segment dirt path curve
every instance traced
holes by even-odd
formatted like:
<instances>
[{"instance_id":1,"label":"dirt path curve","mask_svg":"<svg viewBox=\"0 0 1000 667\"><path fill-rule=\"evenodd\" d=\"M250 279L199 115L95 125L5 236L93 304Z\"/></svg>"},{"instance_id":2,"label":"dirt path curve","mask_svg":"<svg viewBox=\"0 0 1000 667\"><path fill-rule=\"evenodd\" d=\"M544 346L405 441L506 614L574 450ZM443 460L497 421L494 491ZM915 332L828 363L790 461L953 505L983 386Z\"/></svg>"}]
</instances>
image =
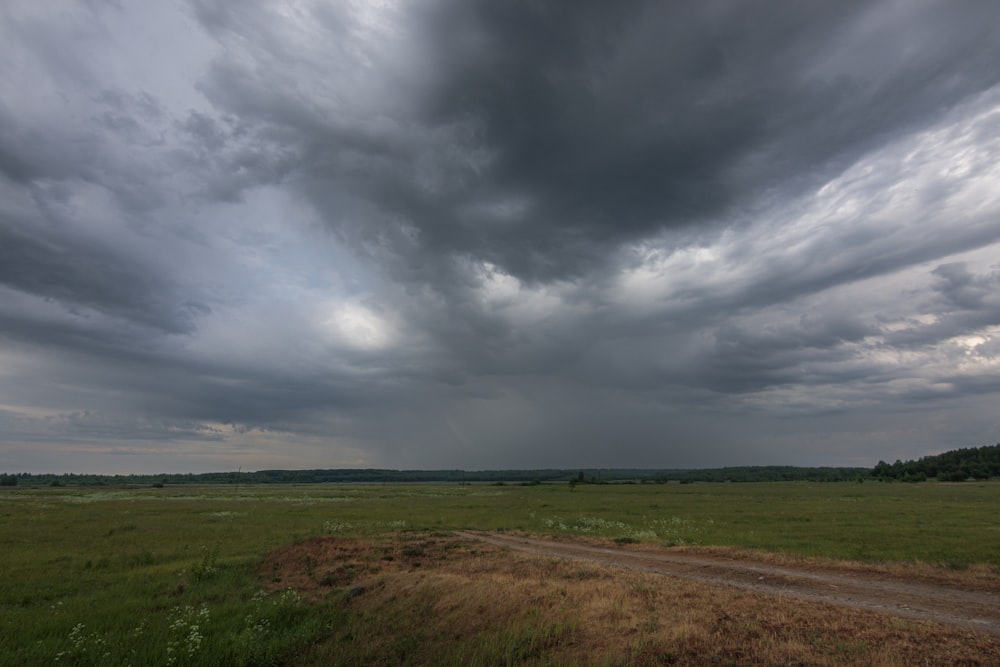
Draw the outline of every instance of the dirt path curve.
<instances>
[{"instance_id":1,"label":"dirt path curve","mask_svg":"<svg viewBox=\"0 0 1000 667\"><path fill-rule=\"evenodd\" d=\"M778 595L855 608L952 625L1000 636L1000 594L966 590L935 584L908 582L875 574L861 574L828 571L815 567L804 568L782 567L750 561L737 561L692 554L625 550L515 535L464 531L455 531L458 536L528 553L579 560Z\"/></svg>"}]
</instances>

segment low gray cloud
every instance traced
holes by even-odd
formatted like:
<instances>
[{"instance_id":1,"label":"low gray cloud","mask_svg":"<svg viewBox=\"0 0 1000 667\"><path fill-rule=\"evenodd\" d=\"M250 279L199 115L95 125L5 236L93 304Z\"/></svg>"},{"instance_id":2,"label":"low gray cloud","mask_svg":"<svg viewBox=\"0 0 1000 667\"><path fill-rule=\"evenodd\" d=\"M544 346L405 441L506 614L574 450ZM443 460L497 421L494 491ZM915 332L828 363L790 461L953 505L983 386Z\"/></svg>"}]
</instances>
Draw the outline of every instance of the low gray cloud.
<instances>
[{"instance_id":1,"label":"low gray cloud","mask_svg":"<svg viewBox=\"0 0 1000 667\"><path fill-rule=\"evenodd\" d=\"M64 13L18 0L0 8L0 74L0 437L0 469L166 470L353 465L402 467L685 466L769 463L865 464L995 440L998 425L987 405L998 389L1000 198L1000 34L1000 12L990 3L794 2L756 6L717 2L670 6L652 2L346 4L194 1L145 7L83 2Z\"/></svg>"}]
</instances>

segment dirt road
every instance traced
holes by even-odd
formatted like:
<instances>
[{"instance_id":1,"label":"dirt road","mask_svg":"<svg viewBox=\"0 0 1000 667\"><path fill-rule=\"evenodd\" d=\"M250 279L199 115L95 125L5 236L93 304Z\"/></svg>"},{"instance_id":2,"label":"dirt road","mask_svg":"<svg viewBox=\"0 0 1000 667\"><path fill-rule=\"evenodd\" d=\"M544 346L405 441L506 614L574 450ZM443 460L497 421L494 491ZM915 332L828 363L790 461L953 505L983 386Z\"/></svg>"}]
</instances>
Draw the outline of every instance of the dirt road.
<instances>
[{"instance_id":1,"label":"dirt road","mask_svg":"<svg viewBox=\"0 0 1000 667\"><path fill-rule=\"evenodd\" d=\"M923 582L913 582L873 573L859 573L827 570L817 566L790 567L750 561L737 561L679 552L632 550L506 534L456 531L462 537L533 554L580 560L782 596L789 596L827 604L870 610L898 616L942 623L1000 636L1000 593L966 590L953 587Z\"/></svg>"}]
</instances>

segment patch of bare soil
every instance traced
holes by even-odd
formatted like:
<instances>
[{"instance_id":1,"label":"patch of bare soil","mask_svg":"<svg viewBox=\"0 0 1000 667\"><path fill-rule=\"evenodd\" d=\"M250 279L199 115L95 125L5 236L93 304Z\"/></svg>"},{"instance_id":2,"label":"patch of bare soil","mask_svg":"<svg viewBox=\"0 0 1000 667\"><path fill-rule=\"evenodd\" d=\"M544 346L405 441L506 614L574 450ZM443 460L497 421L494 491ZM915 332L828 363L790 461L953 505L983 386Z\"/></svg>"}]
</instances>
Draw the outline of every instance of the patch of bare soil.
<instances>
[{"instance_id":1,"label":"patch of bare soil","mask_svg":"<svg viewBox=\"0 0 1000 667\"><path fill-rule=\"evenodd\" d=\"M445 547L440 540L422 535L410 540L363 540L317 537L274 550L265 560L260 572L267 588L272 591L293 587L311 601L318 601L334 590L344 589L358 593L379 574L416 571L426 562L441 562L448 554L449 550L464 547L463 551L468 551L468 545L452 539Z\"/></svg>"},{"instance_id":2,"label":"patch of bare soil","mask_svg":"<svg viewBox=\"0 0 1000 667\"><path fill-rule=\"evenodd\" d=\"M491 534L463 531L457 535L502 547L535 554L580 560L686 579L847 607L872 610L897 616L959 626L1000 636L1000 597L995 584L988 590L972 590L932 581L908 580L872 571L853 570L845 573L843 569L817 565L779 566L763 561L738 561L688 553L626 549L508 534Z\"/></svg>"}]
</instances>

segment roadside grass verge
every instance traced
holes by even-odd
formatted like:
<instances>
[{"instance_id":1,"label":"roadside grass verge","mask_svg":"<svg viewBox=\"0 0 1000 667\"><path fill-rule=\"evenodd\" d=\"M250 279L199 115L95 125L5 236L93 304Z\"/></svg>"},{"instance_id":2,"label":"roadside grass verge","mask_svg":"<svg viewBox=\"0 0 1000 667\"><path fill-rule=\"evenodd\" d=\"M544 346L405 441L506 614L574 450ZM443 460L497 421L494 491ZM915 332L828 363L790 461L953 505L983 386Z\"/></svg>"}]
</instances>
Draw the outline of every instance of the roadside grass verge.
<instances>
[{"instance_id":1,"label":"roadside grass verge","mask_svg":"<svg viewBox=\"0 0 1000 667\"><path fill-rule=\"evenodd\" d=\"M761 594L595 564L511 552L483 544L417 534L397 534L382 540L318 539L287 547L272 556L284 583L292 580L314 599L338 600L346 611L342 625L295 658L296 665L618 665L789 664L834 665L991 664L1000 649L1000 639L928 623L906 621L865 611L851 610ZM348 567L356 574L348 589L332 588L303 575L300 562L312 558L317 572ZM415 544L422 555L385 561L385 555L399 555Z\"/></svg>"}]
</instances>

